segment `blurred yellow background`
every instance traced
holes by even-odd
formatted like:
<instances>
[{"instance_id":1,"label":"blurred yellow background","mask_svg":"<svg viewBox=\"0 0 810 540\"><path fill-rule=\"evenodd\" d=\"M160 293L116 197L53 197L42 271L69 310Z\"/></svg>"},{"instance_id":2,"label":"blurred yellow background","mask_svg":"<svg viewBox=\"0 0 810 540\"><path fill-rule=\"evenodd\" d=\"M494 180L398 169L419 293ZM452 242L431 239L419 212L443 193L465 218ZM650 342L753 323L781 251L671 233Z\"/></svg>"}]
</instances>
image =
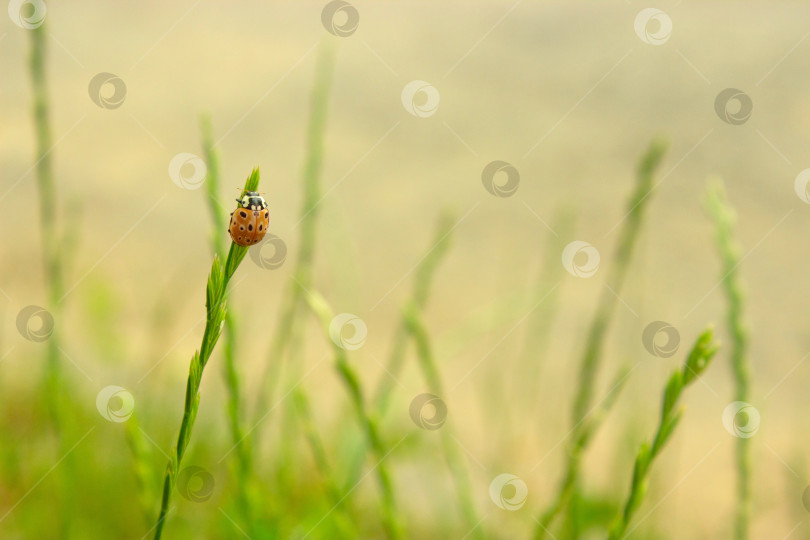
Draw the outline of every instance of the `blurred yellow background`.
<instances>
[{"instance_id":1,"label":"blurred yellow background","mask_svg":"<svg viewBox=\"0 0 810 540\"><path fill-rule=\"evenodd\" d=\"M761 427L751 442L754 466L751 538L810 538L802 494L807 484L808 346L807 323L810 207L794 191L794 179L806 167L810 105L804 89L810 48L807 2L665 2L657 6L672 19L672 35L661 46L643 42L633 28L643 4L615 1L603 3L521 2L452 3L352 2L360 16L358 30L343 39L329 34L320 21L325 2L48 2L47 64L60 230L75 216L79 244L69 254L62 314L56 321L71 398L82 411L68 446L95 425L74 456L88 486L104 474L103 489L82 488L76 497L90 538L140 538L145 532L136 504L129 452L121 428L94 413L96 394L106 385L121 385L134 395L139 424L154 442L154 475L161 475L180 420L188 362L202 335L211 228L205 190L182 190L169 178L169 162L180 152L202 155L199 115L210 114L221 165L221 203L230 210L247 174L258 164L271 213L271 229L288 247L283 266L267 271L246 258L234 279L231 306L240 324L239 366L252 424L254 399L299 242L307 122L319 43L332 42L337 55L326 128L314 284L337 312L355 313L367 323L368 339L350 358L370 394L381 378L402 306L411 294L414 267L429 250L438 214L449 207L457 220L449 253L437 272L425 315L444 382L451 422L469 468L484 527L492 537L527 536L561 479L577 370L587 330L607 275L639 158L655 135L670 141L621 298L611 323L598 385L602 396L619 364L635 365L625 390L586 456L583 483L589 493L626 497L637 445L650 437L658 419L661 389L697 334L711 321L727 344L720 264L702 201L708 176L720 175L737 213L753 374L751 401L761 413ZM59 483L51 475L17 506L12 507L59 457L47 429L27 410L42 383L44 346L23 339L14 327L18 311L31 304L49 307L43 280L27 31L4 16L0 22L0 217L0 310L0 379L6 416L2 446L17 446L18 460L6 464L0 509L2 538L30 538ZM654 471L635 537L715 539L732 536L735 439L722 427L722 411L734 398L727 347L686 395L687 412ZM392 455L398 495L417 537L463 537L465 530L455 516L453 487L431 432L418 432L419 442ZM336 456L343 429L353 429L347 396L333 369L322 333L312 320L306 331L306 354L297 359L319 428ZM201 407L190 449L217 468L218 489L228 490L227 461L213 465L230 446L220 352L216 351L203 379ZM537 356L536 407L522 399L527 337L538 290L558 286L549 346ZM582 280L557 268L554 283L537 283L546 266L562 264L549 245L584 240L598 248L602 264L594 277ZM392 443L414 427L407 412L412 397L427 390L411 353L382 432ZM202 519L223 521L216 504L194 505L180 499L174 517L177 537L236 538L238 533L217 532ZM502 512L488 498L489 481L504 471L519 476L529 486L526 506L519 512ZM642 346L642 329L655 320L668 321L681 333L681 351L670 359L654 358ZM511 197L494 197L482 186L482 169L496 159L519 170L520 186ZM725 124L715 112L715 97L728 87L750 95L754 111L743 125ZM413 80L427 81L440 97L436 112L421 118L408 113L401 100L404 87ZM122 106L105 110L89 98L88 83L106 71L127 85ZM280 415L274 415L255 460L264 468L275 460ZM369 476L355 494L374 523L376 487ZM296 440L303 468L310 467L306 443ZM576 217L573 229L559 223L566 209ZM262 489L275 490L268 476Z\"/></svg>"}]
</instances>

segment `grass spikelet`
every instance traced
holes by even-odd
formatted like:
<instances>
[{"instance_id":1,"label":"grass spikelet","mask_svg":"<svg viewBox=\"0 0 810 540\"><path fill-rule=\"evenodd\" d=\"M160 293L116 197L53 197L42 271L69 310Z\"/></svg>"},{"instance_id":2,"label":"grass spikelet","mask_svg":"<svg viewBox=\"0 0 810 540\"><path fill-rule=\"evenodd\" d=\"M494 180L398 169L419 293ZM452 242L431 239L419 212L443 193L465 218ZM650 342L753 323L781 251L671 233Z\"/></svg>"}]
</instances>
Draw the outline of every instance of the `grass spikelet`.
<instances>
[{"instance_id":1,"label":"grass spikelet","mask_svg":"<svg viewBox=\"0 0 810 540\"><path fill-rule=\"evenodd\" d=\"M717 344L713 342L713 331L710 327L698 337L681 369L674 371L665 387L658 427L653 440L649 443L642 443L635 461L630 491L623 509L612 525L609 536L609 540L617 540L622 538L633 516L640 506L646 491L650 469L653 462L660 453L682 417L683 409L676 407L686 387L695 381L709 365L718 348Z\"/></svg>"}]
</instances>

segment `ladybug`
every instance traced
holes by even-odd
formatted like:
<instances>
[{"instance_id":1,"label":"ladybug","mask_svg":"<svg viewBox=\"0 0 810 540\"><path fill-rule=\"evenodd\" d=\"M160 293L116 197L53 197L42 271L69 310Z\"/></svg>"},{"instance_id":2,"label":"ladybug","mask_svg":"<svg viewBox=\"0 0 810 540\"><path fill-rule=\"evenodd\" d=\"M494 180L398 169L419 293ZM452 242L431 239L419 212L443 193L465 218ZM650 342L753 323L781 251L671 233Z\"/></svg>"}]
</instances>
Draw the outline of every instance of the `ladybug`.
<instances>
[{"instance_id":1,"label":"ladybug","mask_svg":"<svg viewBox=\"0 0 810 540\"><path fill-rule=\"evenodd\" d=\"M254 245L261 241L265 235L269 226L269 214L268 205L264 198L257 192L251 191L246 191L241 199L235 199L239 204L236 210L232 212L228 231L233 241L240 246L249 246Z\"/></svg>"}]
</instances>

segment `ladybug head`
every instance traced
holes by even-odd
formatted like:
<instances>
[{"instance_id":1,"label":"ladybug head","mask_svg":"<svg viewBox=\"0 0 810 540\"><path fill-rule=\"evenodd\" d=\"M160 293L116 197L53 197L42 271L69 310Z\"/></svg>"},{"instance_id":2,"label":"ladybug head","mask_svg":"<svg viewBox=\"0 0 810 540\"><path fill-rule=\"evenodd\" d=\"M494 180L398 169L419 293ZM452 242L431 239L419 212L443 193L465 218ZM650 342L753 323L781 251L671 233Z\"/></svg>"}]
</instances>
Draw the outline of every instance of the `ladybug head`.
<instances>
[{"instance_id":1,"label":"ladybug head","mask_svg":"<svg viewBox=\"0 0 810 540\"><path fill-rule=\"evenodd\" d=\"M242 208L253 210L260 210L268 207L264 198L257 192L247 190L241 199L236 199Z\"/></svg>"}]
</instances>

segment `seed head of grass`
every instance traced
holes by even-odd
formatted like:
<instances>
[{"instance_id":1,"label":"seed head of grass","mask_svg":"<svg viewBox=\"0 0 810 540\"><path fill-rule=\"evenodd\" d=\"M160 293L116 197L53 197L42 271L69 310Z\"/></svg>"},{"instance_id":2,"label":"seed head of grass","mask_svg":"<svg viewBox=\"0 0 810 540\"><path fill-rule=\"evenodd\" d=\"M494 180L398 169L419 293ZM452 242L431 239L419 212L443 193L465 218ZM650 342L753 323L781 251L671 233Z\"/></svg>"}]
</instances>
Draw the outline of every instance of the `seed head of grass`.
<instances>
[{"instance_id":1,"label":"seed head of grass","mask_svg":"<svg viewBox=\"0 0 810 540\"><path fill-rule=\"evenodd\" d=\"M184 411L176 445L171 454L165 475L159 515L155 530L155 540L160 540L168 511L171 494L174 487L181 462L189 443L193 427L199 407L199 388L203 371L221 334L226 311L225 292L228 283L249 249L232 242L224 266L220 262L219 256L215 254L206 287L206 324L200 349L193 356L190 364L185 396ZM247 191L257 191L259 180L259 169L255 168L248 178L240 196L244 195Z\"/></svg>"}]
</instances>

